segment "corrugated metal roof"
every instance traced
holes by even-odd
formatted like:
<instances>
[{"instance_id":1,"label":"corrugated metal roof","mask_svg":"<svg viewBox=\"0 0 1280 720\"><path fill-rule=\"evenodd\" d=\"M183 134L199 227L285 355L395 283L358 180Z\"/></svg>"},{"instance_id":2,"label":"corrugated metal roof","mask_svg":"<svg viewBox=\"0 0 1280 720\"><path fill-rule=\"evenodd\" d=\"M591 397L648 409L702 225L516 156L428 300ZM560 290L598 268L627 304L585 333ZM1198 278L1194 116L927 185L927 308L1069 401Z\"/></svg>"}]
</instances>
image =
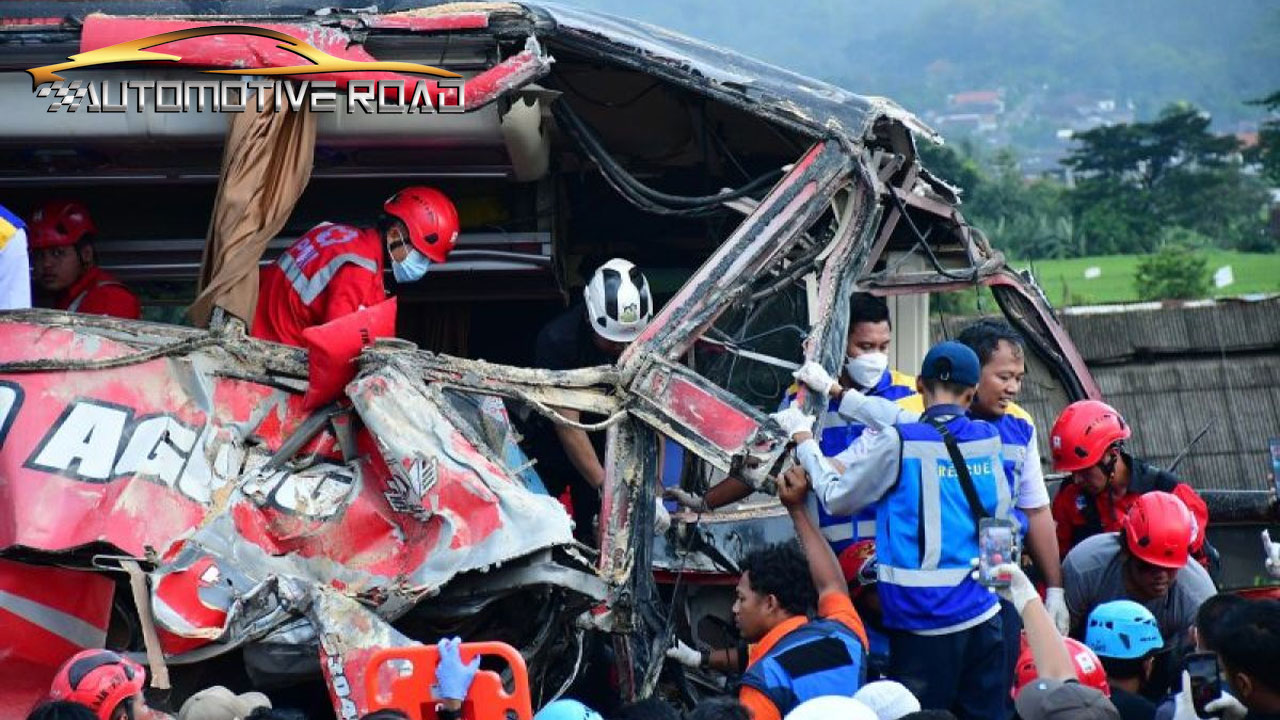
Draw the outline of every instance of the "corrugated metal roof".
<instances>
[{"instance_id":1,"label":"corrugated metal roof","mask_svg":"<svg viewBox=\"0 0 1280 720\"><path fill-rule=\"evenodd\" d=\"M1221 349L1227 352L1265 349L1280 350L1280 298L1250 303L1220 302L1210 305L1100 314L1067 315L1062 320L1087 363L1122 362L1147 356L1192 352L1215 352Z\"/></svg>"}]
</instances>

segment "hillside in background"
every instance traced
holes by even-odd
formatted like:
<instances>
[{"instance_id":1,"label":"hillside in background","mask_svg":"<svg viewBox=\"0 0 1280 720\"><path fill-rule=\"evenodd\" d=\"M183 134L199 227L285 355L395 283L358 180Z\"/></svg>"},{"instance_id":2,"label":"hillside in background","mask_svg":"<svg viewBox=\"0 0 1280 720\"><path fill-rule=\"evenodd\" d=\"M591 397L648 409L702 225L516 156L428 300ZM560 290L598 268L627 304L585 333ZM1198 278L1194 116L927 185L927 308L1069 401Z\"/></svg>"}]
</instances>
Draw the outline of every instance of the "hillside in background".
<instances>
[{"instance_id":1,"label":"hillside in background","mask_svg":"<svg viewBox=\"0 0 1280 720\"><path fill-rule=\"evenodd\" d=\"M1280 4L1270 0L1233 0L1221 4L1194 0L912 0L697 0L574 0L579 5L665 26L869 95L886 95L938 124L948 137L974 133L988 135L991 144L1012 145L1028 156L1052 144L1059 130L1117 121L1150 119L1169 102L1184 100L1212 112L1218 132L1249 130L1264 114L1243 102L1280 89ZM982 90L999 91L999 112L964 101L981 102L983 97L963 94Z\"/></svg>"}]
</instances>

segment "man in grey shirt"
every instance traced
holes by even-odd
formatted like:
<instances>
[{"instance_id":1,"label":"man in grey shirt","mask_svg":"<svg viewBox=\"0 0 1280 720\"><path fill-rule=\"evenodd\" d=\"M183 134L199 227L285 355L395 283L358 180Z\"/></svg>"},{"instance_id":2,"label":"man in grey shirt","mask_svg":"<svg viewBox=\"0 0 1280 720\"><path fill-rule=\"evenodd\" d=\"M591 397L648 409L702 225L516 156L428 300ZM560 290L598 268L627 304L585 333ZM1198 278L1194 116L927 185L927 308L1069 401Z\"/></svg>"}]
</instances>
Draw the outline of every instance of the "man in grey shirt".
<instances>
[{"instance_id":1,"label":"man in grey shirt","mask_svg":"<svg viewBox=\"0 0 1280 720\"><path fill-rule=\"evenodd\" d=\"M1073 635L1081 634L1089 614L1099 604L1119 599L1130 599L1147 607L1155 617L1166 645L1180 643L1193 623L1199 606L1217 591L1201 564L1188 561L1190 544L1194 534L1194 519L1178 497L1165 492L1151 492L1141 497L1130 509L1124 520L1124 532L1095 535L1082 542L1070 551L1063 564L1064 582Z\"/></svg>"}]
</instances>

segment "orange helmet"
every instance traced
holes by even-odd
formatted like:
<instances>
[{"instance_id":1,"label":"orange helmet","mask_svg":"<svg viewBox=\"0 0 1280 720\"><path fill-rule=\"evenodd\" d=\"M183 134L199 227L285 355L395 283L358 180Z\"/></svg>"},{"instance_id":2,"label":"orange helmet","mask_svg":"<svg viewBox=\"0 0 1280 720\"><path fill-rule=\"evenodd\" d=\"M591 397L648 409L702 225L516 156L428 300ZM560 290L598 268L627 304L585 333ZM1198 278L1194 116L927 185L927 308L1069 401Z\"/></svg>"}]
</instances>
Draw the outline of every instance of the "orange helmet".
<instances>
[{"instance_id":1,"label":"orange helmet","mask_svg":"<svg viewBox=\"0 0 1280 720\"><path fill-rule=\"evenodd\" d=\"M1054 469L1060 472L1073 472L1085 469L1097 464L1112 445L1130 437L1130 428L1119 412L1104 402L1093 400L1085 400L1072 403L1065 408L1054 422L1050 435L1050 445Z\"/></svg>"},{"instance_id":2,"label":"orange helmet","mask_svg":"<svg viewBox=\"0 0 1280 720\"><path fill-rule=\"evenodd\" d=\"M29 248L38 249L75 245L87 235L96 234L97 229L89 214L88 209L80 202L64 200L54 200L46 203L32 213L27 229Z\"/></svg>"},{"instance_id":3,"label":"orange helmet","mask_svg":"<svg viewBox=\"0 0 1280 720\"><path fill-rule=\"evenodd\" d=\"M145 674L142 666L115 653L104 649L90 649L78 653L65 662L55 676L50 692L50 699L72 701L87 707L95 713L100 720L110 720L113 713L119 705L140 692L144 686Z\"/></svg>"},{"instance_id":4,"label":"orange helmet","mask_svg":"<svg viewBox=\"0 0 1280 720\"><path fill-rule=\"evenodd\" d=\"M1187 564L1191 544L1197 532L1196 522L1184 503L1173 494L1153 490L1142 495L1135 500L1122 521L1126 547L1131 554L1149 564L1170 569L1180 569Z\"/></svg>"},{"instance_id":5,"label":"orange helmet","mask_svg":"<svg viewBox=\"0 0 1280 720\"><path fill-rule=\"evenodd\" d=\"M384 212L402 221L406 226L412 247L436 263L443 263L451 250L455 247L459 231L459 221L457 211L451 200L439 190L422 186L415 186L402 189L384 203Z\"/></svg>"},{"instance_id":6,"label":"orange helmet","mask_svg":"<svg viewBox=\"0 0 1280 720\"><path fill-rule=\"evenodd\" d=\"M1110 698L1111 692L1104 666L1094 652L1086 645L1072 638L1063 638L1078 680L1084 685L1093 687ZM1031 648L1024 643L1024 647L1017 661L1015 672L1015 680L1011 695L1015 699L1024 687L1036 679L1038 675Z\"/></svg>"}]
</instances>

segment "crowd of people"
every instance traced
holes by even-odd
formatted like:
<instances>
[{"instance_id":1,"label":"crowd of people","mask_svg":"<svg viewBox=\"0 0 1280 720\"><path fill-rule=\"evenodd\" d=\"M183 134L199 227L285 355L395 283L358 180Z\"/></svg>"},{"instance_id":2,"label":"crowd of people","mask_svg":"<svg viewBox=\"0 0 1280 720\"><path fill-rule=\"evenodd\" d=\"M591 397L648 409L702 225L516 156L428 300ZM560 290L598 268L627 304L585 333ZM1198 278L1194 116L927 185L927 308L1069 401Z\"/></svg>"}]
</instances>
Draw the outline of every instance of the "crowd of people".
<instances>
[{"instance_id":1,"label":"crowd of people","mask_svg":"<svg viewBox=\"0 0 1280 720\"><path fill-rule=\"evenodd\" d=\"M1063 410L1047 435L1054 471L1070 475L1051 501L1039 460L1040 436L1030 415L1016 404L1026 370L1024 341L1004 322L982 320L929 350L915 377L888 366L892 329L886 303L868 294L851 297L846 361L836 373L807 361L771 418L793 443L794 464L777 480L778 496L795 529L795 541L756 549L742 561L732 612L742 643L731 647L699 647L693 639L673 638L667 656L673 663L737 677L736 698L700 702L683 716L703 720L966 718L1103 718L1188 720L1208 711L1233 720L1280 717L1280 603L1218 595L1210 575L1217 554L1207 539L1208 509L1190 486L1128 452L1132 429L1117 410L1097 400L1076 401ZM383 301L386 262L398 282L415 282L448 256L458 237L457 211L439 190L414 186L388 199L377 228L324 223L297 240L264 274L252 333L268 340L302 345L305 330ZM138 299L95 264L94 224L82 204L59 201L40 208L25 222L0 207L0 239L29 244L36 287L62 309L138 317ZM655 309L647 281L634 264L616 257L595 270L580 301L542 329L534 353L537 367L559 370L611 363L643 332ZM145 720L168 716L148 708L142 696L145 668L108 650L88 650L68 660L47 699L29 717ZM602 434L534 418L522 430L550 493L567 496L579 541L594 545L604 475ZM186 700L177 720L299 717L271 706L267 697L214 686ZM457 639L440 642L436 718L457 718L479 661L462 662ZM731 475L701 497L673 487L666 496L697 513L712 512L755 491L758 483ZM1026 549L1026 569L1017 553L982 564L984 531L1001 527ZM537 720L588 720L602 717L577 700L559 699L538 710ZM622 707L614 716L641 720L681 717L672 705L653 700ZM822 399L821 431L797 401L812 394ZM1220 670L1192 682L1192 659ZM659 531L671 520L661 499L656 508ZM402 717L388 708L365 716L373 720ZM559 410L566 420L591 422L568 409ZM1267 568L1280 573L1280 547Z\"/></svg>"}]
</instances>

